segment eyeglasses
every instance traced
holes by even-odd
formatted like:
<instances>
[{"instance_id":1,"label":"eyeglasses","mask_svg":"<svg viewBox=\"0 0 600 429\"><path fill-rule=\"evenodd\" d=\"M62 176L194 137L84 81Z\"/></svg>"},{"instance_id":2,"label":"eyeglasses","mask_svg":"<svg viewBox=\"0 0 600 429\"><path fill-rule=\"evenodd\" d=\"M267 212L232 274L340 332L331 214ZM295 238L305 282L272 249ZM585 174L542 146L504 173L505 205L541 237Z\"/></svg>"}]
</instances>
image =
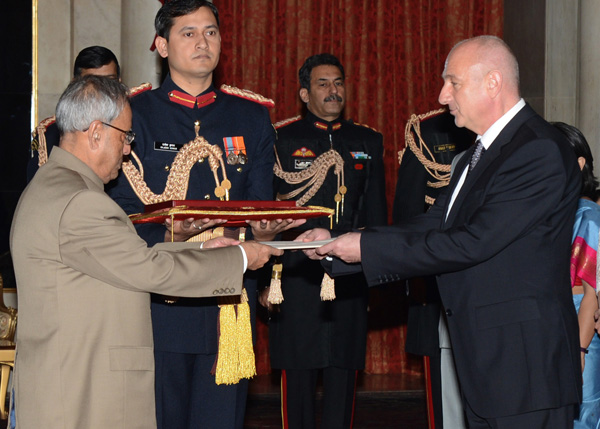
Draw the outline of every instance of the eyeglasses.
<instances>
[{"instance_id":1,"label":"eyeglasses","mask_svg":"<svg viewBox=\"0 0 600 429\"><path fill-rule=\"evenodd\" d=\"M126 140L126 144L130 145L133 141L135 138L135 134L132 130L126 131L110 124L101 121L101 123L107 126L117 130L125 134Z\"/></svg>"}]
</instances>

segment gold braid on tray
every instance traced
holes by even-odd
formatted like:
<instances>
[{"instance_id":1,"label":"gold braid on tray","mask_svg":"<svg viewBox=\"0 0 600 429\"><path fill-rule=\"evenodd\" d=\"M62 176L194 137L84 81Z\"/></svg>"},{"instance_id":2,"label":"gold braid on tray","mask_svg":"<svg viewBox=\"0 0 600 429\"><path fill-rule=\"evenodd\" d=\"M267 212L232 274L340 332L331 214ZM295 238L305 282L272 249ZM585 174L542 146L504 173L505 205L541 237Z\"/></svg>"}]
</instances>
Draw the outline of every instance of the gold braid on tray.
<instances>
[{"instance_id":1,"label":"gold braid on tray","mask_svg":"<svg viewBox=\"0 0 600 429\"><path fill-rule=\"evenodd\" d=\"M188 190L190 170L199 159L207 158L215 180L215 196L222 200L229 200L229 191L231 184L227 177L221 150L217 145L212 145L202 137L198 135L200 127L200 121L195 121L195 138L183 146L176 156L171 167L163 194L158 195L152 192L144 180L144 171L140 160L132 150L131 154L139 166L139 171L130 160L122 163L122 169L132 188L141 201L146 205L172 200L184 200ZM223 180L219 182L218 171L220 165L222 172Z\"/></svg>"}]
</instances>

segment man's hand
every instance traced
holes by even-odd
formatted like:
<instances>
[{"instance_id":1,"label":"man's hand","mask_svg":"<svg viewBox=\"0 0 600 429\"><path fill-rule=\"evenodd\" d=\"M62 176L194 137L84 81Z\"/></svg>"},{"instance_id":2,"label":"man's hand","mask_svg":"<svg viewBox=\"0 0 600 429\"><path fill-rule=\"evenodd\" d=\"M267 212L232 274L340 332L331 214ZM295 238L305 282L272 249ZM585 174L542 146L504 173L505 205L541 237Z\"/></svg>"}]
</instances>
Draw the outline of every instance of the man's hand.
<instances>
[{"instance_id":1,"label":"man's hand","mask_svg":"<svg viewBox=\"0 0 600 429\"><path fill-rule=\"evenodd\" d=\"M280 256L283 254L283 250L261 244L255 241L248 241L240 244L246 253L246 255L248 262L248 270L256 270L262 267L269 260L271 256Z\"/></svg>"},{"instance_id":2,"label":"man's hand","mask_svg":"<svg viewBox=\"0 0 600 429\"><path fill-rule=\"evenodd\" d=\"M254 240L259 241L270 241L274 239L277 234L284 231L301 225L305 223L307 219L282 219L268 220L264 219L259 221L255 220L248 220L246 221L251 227Z\"/></svg>"},{"instance_id":3,"label":"man's hand","mask_svg":"<svg viewBox=\"0 0 600 429\"><path fill-rule=\"evenodd\" d=\"M320 257L331 256L337 257L347 263L356 263L361 262L361 252L360 243L361 233L354 232L350 233L347 233L334 240L334 241L325 245L315 249L315 254L322 256Z\"/></svg>"},{"instance_id":4,"label":"man's hand","mask_svg":"<svg viewBox=\"0 0 600 429\"><path fill-rule=\"evenodd\" d=\"M192 217L180 221L176 219L173 224L170 217L165 220L166 233L165 231L165 242L171 242L171 230L173 230L173 241L184 241L206 230L221 225L227 221L224 219L210 219L206 218L202 219L196 219Z\"/></svg>"},{"instance_id":5,"label":"man's hand","mask_svg":"<svg viewBox=\"0 0 600 429\"><path fill-rule=\"evenodd\" d=\"M310 230L306 231L299 235L294 241L309 242L330 239L331 235L329 231L325 229L321 228L317 228ZM326 255L323 256L316 254L315 249L307 249L303 251L308 258L315 260L319 260L323 259Z\"/></svg>"},{"instance_id":6,"label":"man's hand","mask_svg":"<svg viewBox=\"0 0 600 429\"><path fill-rule=\"evenodd\" d=\"M226 247L230 246L239 245L241 242L232 238L229 238L221 236L205 241L202 246L203 249L216 248Z\"/></svg>"}]
</instances>

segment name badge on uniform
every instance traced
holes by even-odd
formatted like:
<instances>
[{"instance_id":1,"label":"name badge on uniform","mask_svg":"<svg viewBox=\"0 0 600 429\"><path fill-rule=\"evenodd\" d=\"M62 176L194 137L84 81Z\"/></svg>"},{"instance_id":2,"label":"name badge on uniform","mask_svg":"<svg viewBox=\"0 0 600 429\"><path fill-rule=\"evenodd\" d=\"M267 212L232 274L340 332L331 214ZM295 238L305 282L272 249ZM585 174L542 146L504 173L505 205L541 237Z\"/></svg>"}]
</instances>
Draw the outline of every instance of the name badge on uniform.
<instances>
[{"instance_id":1,"label":"name badge on uniform","mask_svg":"<svg viewBox=\"0 0 600 429\"><path fill-rule=\"evenodd\" d=\"M185 144L177 143L159 142L155 141L154 144L154 150L170 152L178 152L184 145Z\"/></svg>"},{"instance_id":2,"label":"name badge on uniform","mask_svg":"<svg viewBox=\"0 0 600 429\"><path fill-rule=\"evenodd\" d=\"M455 144L449 143L448 144L436 145L434 145L434 152L438 153L443 152L455 151L456 147Z\"/></svg>"},{"instance_id":3,"label":"name badge on uniform","mask_svg":"<svg viewBox=\"0 0 600 429\"><path fill-rule=\"evenodd\" d=\"M302 170L306 169L312 165L312 160L296 159L294 161L294 168L297 170Z\"/></svg>"},{"instance_id":4,"label":"name badge on uniform","mask_svg":"<svg viewBox=\"0 0 600 429\"><path fill-rule=\"evenodd\" d=\"M236 136L234 137L224 137L223 141L226 153L226 157L228 165L246 164L248 160L243 136Z\"/></svg>"}]
</instances>

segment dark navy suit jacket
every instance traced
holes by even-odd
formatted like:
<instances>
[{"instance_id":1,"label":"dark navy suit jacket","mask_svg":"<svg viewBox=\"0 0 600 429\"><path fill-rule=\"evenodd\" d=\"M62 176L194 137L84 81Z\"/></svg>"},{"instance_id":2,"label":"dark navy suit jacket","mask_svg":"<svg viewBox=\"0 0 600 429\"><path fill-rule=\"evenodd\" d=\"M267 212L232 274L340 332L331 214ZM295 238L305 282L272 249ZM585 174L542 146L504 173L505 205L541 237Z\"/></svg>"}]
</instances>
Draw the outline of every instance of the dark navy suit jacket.
<instances>
[{"instance_id":1,"label":"dark navy suit jacket","mask_svg":"<svg viewBox=\"0 0 600 429\"><path fill-rule=\"evenodd\" d=\"M458 162L456 171L447 190L427 213L397 226L363 232L361 236L362 269L370 286L412 276L437 274L440 294L446 310L458 374L465 399L478 415L488 418L519 414L579 402L581 394L581 373L577 316L572 301L569 272L570 246L575 211L580 190L580 173L572 150L560 134L526 105L504 128L467 178L446 220L449 200L470 157L469 152Z\"/></svg>"}]
</instances>

